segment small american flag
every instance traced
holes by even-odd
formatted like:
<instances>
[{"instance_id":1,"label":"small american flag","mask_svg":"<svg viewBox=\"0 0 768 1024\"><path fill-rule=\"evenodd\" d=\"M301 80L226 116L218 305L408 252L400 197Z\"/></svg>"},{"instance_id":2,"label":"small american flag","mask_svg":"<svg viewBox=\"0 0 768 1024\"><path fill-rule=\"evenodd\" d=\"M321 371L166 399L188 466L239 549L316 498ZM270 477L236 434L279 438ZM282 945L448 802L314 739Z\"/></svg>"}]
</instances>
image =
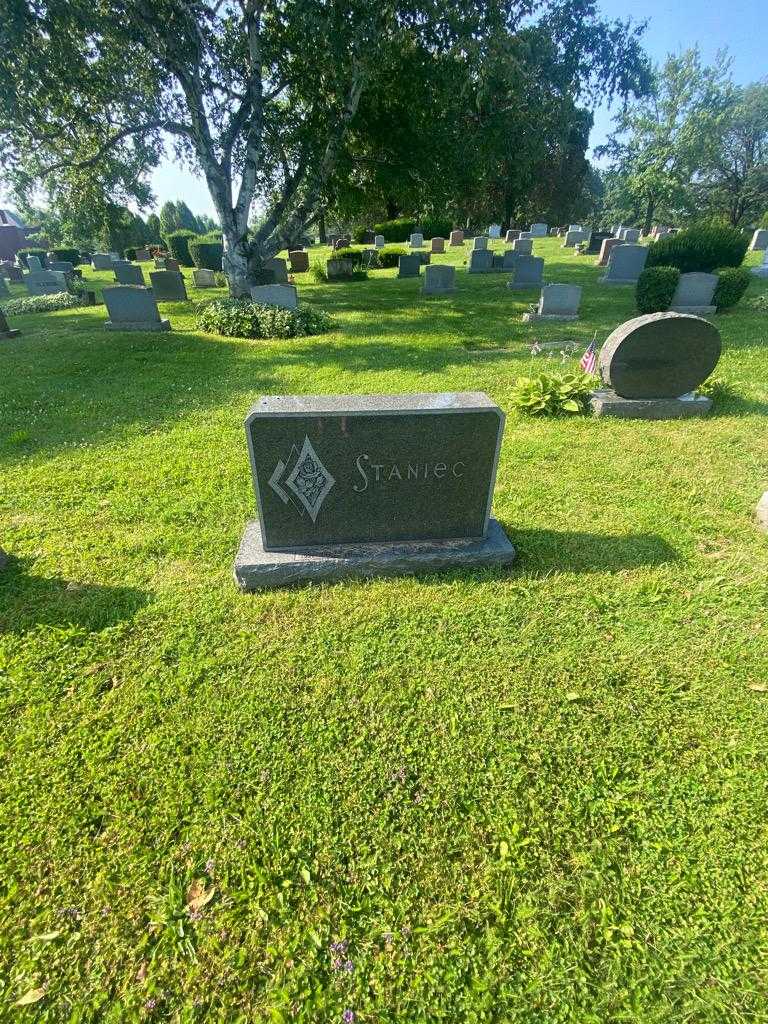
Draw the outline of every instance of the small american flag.
<instances>
[{"instance_id":1,"label":"small american flag","mask_svg":"<svg viewBox=\"0 0 768 1024\"><path fill-rule=\"evenodd\" d=\"M592 374L595 372L597 359L596 342L596 331L595 335L585 351L580 361L580 367L583 372L587 374Z\"/></svg>"}]
</instances>

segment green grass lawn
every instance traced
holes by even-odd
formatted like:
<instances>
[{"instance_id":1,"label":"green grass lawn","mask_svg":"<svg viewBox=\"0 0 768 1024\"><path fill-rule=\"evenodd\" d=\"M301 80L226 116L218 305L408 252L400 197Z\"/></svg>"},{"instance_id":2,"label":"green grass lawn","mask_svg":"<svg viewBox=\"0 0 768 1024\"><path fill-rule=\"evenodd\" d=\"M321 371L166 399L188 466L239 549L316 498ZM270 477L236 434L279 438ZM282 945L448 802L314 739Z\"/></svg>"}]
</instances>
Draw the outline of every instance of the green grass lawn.
<instances>
[{"instance_id":1,"label":"green grass lawn","mask_svg":"<svg viewBox=\"0 0 768 1024\"><path fill-rule=\"evenodd\" d=\"M161 304L172 334L107 334L104 307L13 319L23 336L0 344L0 545L14 557L0 577L0 1020L302 1022L397 1022L577 1024L768 1022L768 538L753 525L753 508L768 483L768 330L755 299L768 285L755 279L737 311L716 317L725 349L718 373L734 391L706 421L507 420L493 510L520 551L516 567L241 595L230 577L239 535L255 508L242 422L260 394L484 390L506 409L515 377L561 359L529 356L532 339L602 339L633 312L633 288L598 286L601 271L551 238L534 244L547 261L544 279L583 284L582 319L573 325L522 325L521 314L538 294L507 291L507 275L458 275L455 297L422 300L419 282L376 271L367 282L323 286L297 274L301 297L331 312L337 329L322 337L273 342L225 339L197 332L192 304ZM469 245L435 260L466 262ZM13 1005L33 989L28 1009ZM85 271L99 285L112 276Z\"/></svg>"}]
</instances>

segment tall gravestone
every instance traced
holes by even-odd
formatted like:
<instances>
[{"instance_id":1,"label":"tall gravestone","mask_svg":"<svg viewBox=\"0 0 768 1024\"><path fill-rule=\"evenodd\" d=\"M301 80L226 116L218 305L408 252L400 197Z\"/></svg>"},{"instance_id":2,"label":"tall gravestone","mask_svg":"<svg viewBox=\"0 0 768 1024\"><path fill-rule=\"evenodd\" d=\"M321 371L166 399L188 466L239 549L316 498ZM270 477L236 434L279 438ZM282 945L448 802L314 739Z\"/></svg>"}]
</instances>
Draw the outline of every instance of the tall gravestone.
<instances>
[{"instance_id":1,"label":"tall gravestone","mask_svg":"<svg viewBox=\"0 0 768 1024\"><path fill-rule=\"evenodd\" d=\"M590 235L588 246L586 251L587 255L598 255L601 251L603 242L612 237L604 232L599 232L593 231Z\"/></svg>"},{"instance_id":2,"label":"tall gravestone","mask_svg":"<svg viewBox=\"0 0 768 1024\"><path fill-rule=\"evenodd\" d=\"M377 234L374 238L374 245L377 250L384 247L386 243L385 236L381 234Z\"/></svg>"},{"instance_id":3,"label":"tall gravestone","mask_svg":"<svg viewBox=\"0 0 768 1024\"><path fill-rule=\"evenodd\" d=\"M400 256L398 262L398 278L420 277L421 258L419 253L413 253Z\"/></svg>"},{"instance_id":4,"label":"tall gravestone","mask_svg":"<svg viewBox=\"0 0 768 1024\"><path fill-rule=\"evenodd\" d=\"M657 419L684 418L703 415L710 411L713 403L709 397L696 395L695 391L715 369L721 354L721 341L719 333L713 324L700 317L672 312L662 312L635 317L616 328L605 342L599 355L598 368L604 387L592 394L591 404L595 414L623 418Z\"/></svg>"},{"instance_id":5,"label":"tall gravestone","mask_svg":"<svg viewBox=\"0 0 768 1024\"><path fill-rule=\"evenodd\" d=\"M468 272L472 274L477 273L489 273L494 270L493 261L493 252L488 249L475 249L470 254L470 260Z\"/></svg>"},{"instance_id":6,"label":"tall gravestone","mask_svg":"<svg viewBox=\"0 0 768 1024\"><path fill-rule=\"evenodd\" d=\"M192 276L195 287L202 289L216 287L216 275L214 271L206 268L197 268L192 271Z\"/></svg>"},{"instance_id":7,"label":"tall gravestone","mask_svg":"<svg viewBox=\"0 0 768 1024\"><path fill-rule=\"evenodd\" d=\"M302 273L309 271L309 256L307 252L303 250L291 250L288 254L290 265L291 273Z\"/></svg>"},{"instance_id":8,"label":"tall gravestone","mask_svg":"<svg viewBox=\"0 0 768 1024\"><path fill-rule=\"evenodd\" d=\"M449 240L452 247L458 246L462 246L464 243L464 233L461 229L456 229L451 231Z\"/></svg>"},{"instance_id":9,"label":"tall gravestone","mask_svg":"<svg viewBox=\"0 0 768 1024\"><path fill-rule=\"evenodd\" d=\"M611 250L608 260L606 275L600 278L601 283L613 285L630 284L635 284L644 268L649 249L645 246L622 243Z\"/></svg>"},{"instance_id":10,"label":"tall gravestone","mask_svg":"<svg viewBox=\"0 0 768 1024\"><path fill-rule=\"evenodd\" d=\"M29 272L38 272L42 270L42 262L40 258L33 255L26 256L26 265Z\"/></svg>"},{"instance_id":11,"label":"tall gravestone","mask_svg":"<svg viewBox=\"0 0 768 1024\"><path fill-rule=\"evenodd\" d=\"M531 225L530 230L531 236L535 238L543 238L547 237L548 231L548 225L545 223L539 222Z\"/></svg>"},{"instance_id":12,"label":"tall gravestone","mask_svg":"<svg viewBox=\"0 0 768 1024\"><path fill-rule=\"evenodd\" d=\"M434 254L440 254L444 253L445 249L445 240L441 237L433 237L431 240L431 252Z\"/></svg>"},{"instance_id":13,"label":"tall gravestone","mask_svg":"<svg viewBox=\"0 0 768 1024\"><path fill-rule=\"evenodd\" d=\"M424 239L422 233L417 232L410 235L409 244L411 248L419 248L423 247L424 243Z\"/></svg>"},{"instance_id":14,"label":"tall gravestone","mask_svg":"<svg viewBox=\"0 0 768 1024\"><path fill-rule=\"evenodd\" d=\"M483 235L478 235L473 240L473 251L486 250L488 247L488 240L487 236Z\"/></svg>"},{"instance_id":15,"label":"tall gravestone","mask_svg":"<svg viewBox=\"0 0 768 1024\"><path fill-rule=\"evenodd\" d=\"M640 229L634 228L625 228L623 234L623 241L628 244L638 244L640 237Z\"/></svg>"},{"instance_id":16,"label":"tall gravestone","mask_svg":"<svg viewBox=\"0 0 768 1024\"><path fill-rule=\"evenodd\" d=\"M424 296L452 294L455 290L455 268L450 265L437 265L426 266L424 277L424 284L422 292Z\"/></svg>"},{"instance_id":17,"label":"tall gravestone","mask_svg":"<svg viewBox=\"0 0 768 1024\"><path fill-rule=\"evenodd\" d=\"M768 229L757 229L754 233L750 245L750 251L760 251L768 249Z\"/></svg>"},{"instance_id":18,"label":"tall gravestone","mask_svg":"<svg viewBox=\"0 0 768 1024\"><path fill-rule=\"evenodd\" d=\"M535 288L540 288L542 284L544 265L544 258L521 254L515 258L513 268L513 276L506 287L513 290L519 290Z\"/></svg>"},{"instance_id":19,"label":"tall gravestone","mask_svg":"<svg viewBox=\"0 0 768 1024\"><path fill-rule=\"evenodd\" d=\"M288 278L287 263L285 259L275 257L265 261L264 266L265 271L273 273L273 283L280 284L288 284Z\"/></svg>"},{"instance_id":20,"label":"tall gravestone","mask_svg":"<svg viewBox=\"0 0 768 1024\"><path fill-rule=\"evenodd\" d=\"M488 227L487 234L490 239L499 239L501 236L502 226L499 224L493 224Z\"/></svg>"},{"instance_id":21,"label":"tall gravestone","mask_svg":"<svg viewBox=\"0 0 768 1024\"><path fill-rule=\"evenodd\" d=\"M541 290L538 306L522 316L525 323L539 320L560 321L572 321L578 319L578 314L582 290L580 286L554 283L549 285L545 285Z\"/></svg>"},{"instance_id":22,"label":"tall gravestone","mask_svg":"<svg viewBox=\"0 0 768 1024\"><path fill-rule=\"evenodd\" d=\"M521 234L520 230L516 229L511 229L506 232L505 241L510 244L519 238Z\"/></svg>"},{"instance_id":23,"label":"tall gravestone","mask_svg":"<svg viewBox=\"0 0 768 1024\"><path fill-rule=\"evenodd\" d=\"M669 308L674 312L698 315L710 315L716 313L716 308L713 304L713 296L719 280L718 275L698 272L680 274L676 289Z\"/></svg>"},{"instance_id":24,"label":"tall gravestone","mask_svg":"<svg viewBox=\"0 0 768 1024\"><path fill-rule=\"evenodd\" d=\"M117 283L125 285L137 285L144 286L145 284L142 268L136 265L128 263L122 265L116 262L114 268L115 279Z\"/></svg>"},{"instance_id":25,"label":"tall gravestone","mask_svg":"<svg viewBox=\"0 0 768 1024\"><path fill-rule=\"evenodd\" d=\"M112 270L112 261L111 256L107 253L93 253L91 257L91 262L93 270Z\"/></svg>"},{"instance_id":26,"label":"tall gravestone","mask_svg":"<svg viewBox=\"0 0 768 1024\"><path fill-rule=\"evenodd\" d=\"M151 287L155 297L159 301L187 301L187 294L184 279L180 272L168 270L150 272Z\"/></svg>"},{"instance_id":27,"label":"tall gravestone","mask_svg":"<svg viewBox=\"0 0 768 1024\"><path fill-rule=\"evenodd\" d=\"M287 309L294 310L298 307L298 298L297 289L294 285L280 284L270 284L266 285L255 286L250 289L251 298L254 302L267 305L272 305Z\"/></svg>"},{"instance_id":28,"label":"tall gravestone","mask_svg":"<svg viewBox=\"0 0 768 1024\"><path fill-rule=\"evenodd\" d=\"M608 266L607 265L611 250L616 246L622 244L621 240L614 236L611 236L603 240L599 252L599 258L596 265L602 267Z\"/></svg>"},{"instance_id":29,"label":"tall gravestone","mask_svg":"<svg viewBox=\"0 0 768 1024\"><path fill-rule=\"evenodd\" d=\"M533 241L530 239L520 237L513 241L512 247L514 253L527 255L532 255L533 245Z\"/></svg>"},{"instance_id":30,"label":"tall gravestone","mask_svg":"<svg viewBox=\"0 0 768 1024\"><path fill-rule=\"evenodd\" d=\"M490 512L504 422L503 412L482 392L413 395L273 396L262 398L246 418L246 432L259 519L247 525L235 563L234 576L241 589L252 590L309 581L429 571L448 566L510 564L515 550Z\"/></svg>"},{"instance_id":31,"label":"tall gravestone","mask_svg":"<svg viewBox=\"0 0 768 1024\"><path fill-rule=\"evenodd\" d=\"M171 330L169 321L160 317L156 297L152 289L139 286L119 286L104 287L102 294L110 319L104 324L107 331L136 331L165 332Z\"/></svg>"}]
</instances>

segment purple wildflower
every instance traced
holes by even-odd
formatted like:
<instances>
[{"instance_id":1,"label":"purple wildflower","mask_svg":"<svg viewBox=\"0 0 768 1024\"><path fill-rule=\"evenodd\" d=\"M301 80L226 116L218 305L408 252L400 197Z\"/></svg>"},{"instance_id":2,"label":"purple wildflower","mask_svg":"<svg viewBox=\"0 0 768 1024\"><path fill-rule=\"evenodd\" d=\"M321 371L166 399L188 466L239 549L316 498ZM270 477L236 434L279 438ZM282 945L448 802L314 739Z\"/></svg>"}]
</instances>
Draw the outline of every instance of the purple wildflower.
<instances>
[{"instance_id":1,"label":"purple wildflower","mask_svg":"<svg viewBox=\"0 0 768 1024\"><path fill-rule=\"evenodd\" d=\"M354 1012L350 1009L345 1009L342 1016L342 1020L343 1024L354 1024L355 1016Z\"/></svg>"},{"instance_id":2,"label":"purple wildflower","mask_svg":"<svg viewBox=\"0 0 768 1024\"><path fill-rule=\"evenodd\" d=\"M207 859L205 866L205 872L210 876L214 875L215 865L215 861L212 859Z\"/></svg>"},{"instance_id":3,"label":"purple wildflower","mask_svg":"<svg viewBox=\"0 0 768 1024\"><path fill-rule=\"evenodd\" d=\"M145 1002L144 1006L147 1011L151 1011L155 1009L157 1005L157 999L150 997Z\"/></svg>"},{"instance_id":4,"label":"purple wildflower","mask_svg":"<svg viewBox=\"0 0 768 1024\"><path fill-rule=\"evenodd\" d=\"M352 973L354 970L354 965L351 960L347 959L342 965L342 969L347 973Z\"/></svg>"}]
</instances>

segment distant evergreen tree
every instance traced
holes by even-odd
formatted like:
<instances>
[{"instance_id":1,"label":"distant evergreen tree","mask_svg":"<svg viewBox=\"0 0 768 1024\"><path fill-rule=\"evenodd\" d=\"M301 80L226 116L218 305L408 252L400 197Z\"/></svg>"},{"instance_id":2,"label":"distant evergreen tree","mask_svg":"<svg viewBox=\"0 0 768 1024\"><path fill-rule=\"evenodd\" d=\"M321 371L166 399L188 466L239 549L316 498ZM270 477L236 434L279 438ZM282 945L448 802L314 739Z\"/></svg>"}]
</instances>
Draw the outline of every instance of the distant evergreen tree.
<instances>
[{"instance_id":1,"label":"distant evergreen tree","mask_svg":"<svg viewBox=\"0 0 768 1024\"><path fill-rule=\"evenodd\" d=\"M146 224L147 234L147 243L158 245L162 243L161 235L161 229L160 220L157 214L151 213L147 218Z\"/></svg>"},{"instance_id":2,"label":"distant evergreen tree","mask_svg":"<svg viewBox=\"0 0 768 1024\"><path fill-rule=\"evenodd\" d=\"M178 226L180 229L189 230L200 233L200 226L197 219L185 202L183 200L179 200L175 203L178 221Z\"/></svg>"},{"instance_id":3,"label":"distant evergreen tree","mask_svg":"<svg viewBox=\"0 0 768 1024\"><path fill-rule=\"evenodd\" d=\"M160 232L163 237L182 227L179 219L179 215L176 203L172 201L167 201L161 206L159 217Z\"/></svg>"}]
</instances>

